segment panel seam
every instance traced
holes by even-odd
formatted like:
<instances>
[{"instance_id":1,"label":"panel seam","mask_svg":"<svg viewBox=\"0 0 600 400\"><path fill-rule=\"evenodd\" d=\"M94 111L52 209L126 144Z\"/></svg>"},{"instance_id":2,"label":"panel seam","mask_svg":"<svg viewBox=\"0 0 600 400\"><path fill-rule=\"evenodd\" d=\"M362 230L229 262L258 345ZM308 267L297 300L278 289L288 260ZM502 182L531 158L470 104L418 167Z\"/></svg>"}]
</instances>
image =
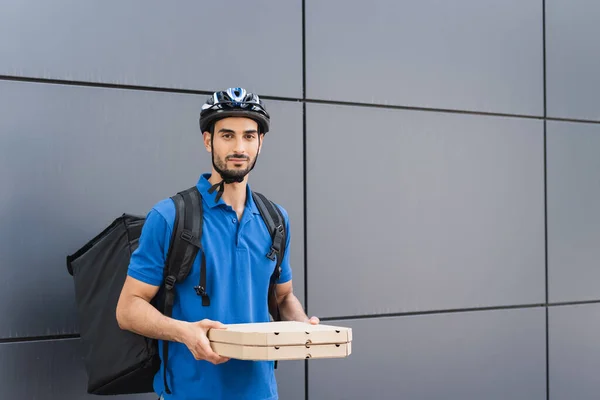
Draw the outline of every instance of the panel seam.
<instances>
[{"instance_id":1,"label":"panel seam","mask_svg":"<svg viewBox=\"0 0 600 400\"><path fill-rule=\"evenodd\" d=\"M356 320L361 319L372 319L396 317L427 315L436 315L458 313L490 311L507 310L514 310L534 308L542 308L547 309L551 307L580 306L587 305L600 304L600 300L588 300L584 301L561 302L555 303L539 303L515 305L507 305L484 307L445 309L438 309L419 311L413 311L389 313L383 313L363 314L339 316L324 316L319 319L322 321Z\"/></svg>"},{"instance_id":2,"label":"panel seam","mask_svg":"<svg viewBox=\"0 0 600 400\"><path fill-rule=\"evenodd\" d=\"M25 343L45 341L50 341L72 339L80 339L80 334L59 334L57 335L52 335L32 336L4 338L0 338L0 344L21 343Z\"/></svg>"},{"instance_id":3,"label":"panel seam","mask_svg":"<svg viewBox=\"0 0 600 400\"><path fill-rule=\"evenodd\" d=\"M600 124L600 120L573 118L549 117L542 115L535 115L493 112L459 109L451 109L413 106L352 102L332 100L310 99L305 97L305 90L303 90L303 98L261 94L261 98L269 100L298 103L333 105L362 107L378 109L386 109L431 112L467 115L475 115L540 120L592 124ZM95 82L75 81L67 80L0 75L0 81L11 81L52 84L66 86L75 86L101 88L125 90L169 93L178 94L209 95L214 92L210 90L200 90L163 87L142 86L118 84ZM305 72L303 72L303 81L305 78Z\"/></svg>"},{"instance_id":4,"label":"panel seam","mask_svg":"<svg viewBox=\"0 0 600 400\"><path fill-rule=\"evenodd\" d=\"M550 362L549 357L550 353L549 334L549 283L548 236L547 177L547 87L546 64L546 1L542 0L542 53L543 69L542 71L543 79L543 167L544 174L543 178L544 182L544 233L545 267L545 340L546 362L546 399L550 400Z\"/></svg>"},{"instance_id":5,"label":"panel seam","mask_svg":"<svg viewBox=\"0 0 600 400\"><path fill-rule=\"evenodd\" d=\"M302 147L303 161L303 201L304 217L303 219L304 229L304 310L308 315L308 252L307 213L308 209L307 204L307 142L306 111L306 31L305 0L301 1L301 15L302 69L302 128L303 132L302 139L303 143ZM304 380L305 400L309 400L309 369L308 360L304 360Z\"/></svg>"}]
</instances>

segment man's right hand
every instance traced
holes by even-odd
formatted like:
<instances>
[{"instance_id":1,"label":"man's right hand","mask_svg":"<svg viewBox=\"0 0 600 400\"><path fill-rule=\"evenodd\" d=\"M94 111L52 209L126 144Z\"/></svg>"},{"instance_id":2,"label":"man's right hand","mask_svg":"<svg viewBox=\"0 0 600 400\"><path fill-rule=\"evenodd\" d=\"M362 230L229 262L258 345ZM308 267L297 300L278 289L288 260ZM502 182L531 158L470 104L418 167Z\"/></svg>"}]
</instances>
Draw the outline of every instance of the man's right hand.
<instances>
[{"instance_id":1,"label":"man's right hand","mask_svg":"<svg viewBox=\"0 0 600 400\"><path fill-rule=\"evenodd\" d=\"M227 327L218 321L214 321L207 319L196 322L190 322L186 324L186 334L184 339L184 343L194 356L195 360L205 360L217 365L225 362L229 360L229 358L220 356L212 350L209 339L207 337L207 332L211 329L223 329Z\"/></svg>"}]
</instances>

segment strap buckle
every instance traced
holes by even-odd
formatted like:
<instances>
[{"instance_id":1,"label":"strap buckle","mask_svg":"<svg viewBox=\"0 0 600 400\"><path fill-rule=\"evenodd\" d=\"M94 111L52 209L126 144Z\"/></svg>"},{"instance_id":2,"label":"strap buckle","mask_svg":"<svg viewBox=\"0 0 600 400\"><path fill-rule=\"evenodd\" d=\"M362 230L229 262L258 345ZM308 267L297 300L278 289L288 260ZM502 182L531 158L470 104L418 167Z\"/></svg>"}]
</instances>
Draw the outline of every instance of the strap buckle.
<instances>
[{"instance_id":1,"label":"strap buckle","mask_svg":"<svg viewBox=\"0 0 600 400\"><path fill-rule=\"evenodd\" d=\"M190 231L186 230L183 230L181 233L180 237L184 240L189 242L192 240L193 236Z\"/></svg>"},{"instance_id":2,"label":"strap buckle","mask_svg":"<svg viewBox=\"0 0 600 400\"><path fill-rule=\"evenodd\" d=\"M165 282L165 288L170 291L171 290L173 289L174 285L176 282L176 277L172 275L170 275L166 277Z\"/></svg>"},{"instance_id":3,"label":"strap buckle","mask_svg":"<svg viewBox=\"0 0 600 400\"><path fill-rule=\"evenodd\" d=\"M194 290L195 290L197 295L200 296L206 296L206 291L204 287L199 285L198 286L194 286Z\"/></svg>"},{"instance_id":4,"label":"strap buckle","mask_svg":"<svg viewBox=\"0 0 600 400\"><path fill-rule=\"evenodd\" d=\"M272 245L270 249L269 253L267 253L266 257L272 261L274 261L276 256L280 253L280 249L283 244L282 242L283 238L284 228L281 224L276 227Z\"/></svg>"},{"instance_id":5,"label":"strap buckle","mask_svg":"<svg viewBox=\"0 0 600 400\"><path fill-rule=\"evenodd\" d=\"M266 257L272 261L274 261L276 257L276 255L280 252L272 246L271 247L269 253L267 253Z\"/></svg>"}]
</instances>

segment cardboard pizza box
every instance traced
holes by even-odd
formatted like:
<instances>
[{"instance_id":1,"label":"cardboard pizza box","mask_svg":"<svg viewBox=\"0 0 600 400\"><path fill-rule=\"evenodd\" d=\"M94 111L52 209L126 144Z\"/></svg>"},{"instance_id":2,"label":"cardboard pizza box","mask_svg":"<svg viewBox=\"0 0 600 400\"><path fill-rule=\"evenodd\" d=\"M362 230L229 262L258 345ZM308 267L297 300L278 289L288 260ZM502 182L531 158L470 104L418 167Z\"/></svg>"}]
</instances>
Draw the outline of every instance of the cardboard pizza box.
<instances>
[{"instance_id":1,"label":"cardboard pizza box","mask_svg":"<svg viewBox=\"0 0 600 400\"><path fill-rule=\"evenodd\" d=\"M226 325L226 329L210 329L208 335L211 346L216 353L226 357L248 360L294 360L310 358L338 358L350 356L351 352L352 330L349 328L322 324L316 325L293 321L279 321L275 322L240 324L232 324Z\"/></svg>"},{"instance_id":2,"label":"cardboard pizza box","mask_svg":"<svg viewBox=\"0 0 600 400\"><path fill-rule=\"evenodd\" d=\"M297 360L315 358L343 358L351 355L351 342L340 344L303 345L281 346L247 346L215 342L211 342L212 349L219 355L226 357L243 360L269 360L273 361L278 360Z\"/></svg>"}]
</instances>

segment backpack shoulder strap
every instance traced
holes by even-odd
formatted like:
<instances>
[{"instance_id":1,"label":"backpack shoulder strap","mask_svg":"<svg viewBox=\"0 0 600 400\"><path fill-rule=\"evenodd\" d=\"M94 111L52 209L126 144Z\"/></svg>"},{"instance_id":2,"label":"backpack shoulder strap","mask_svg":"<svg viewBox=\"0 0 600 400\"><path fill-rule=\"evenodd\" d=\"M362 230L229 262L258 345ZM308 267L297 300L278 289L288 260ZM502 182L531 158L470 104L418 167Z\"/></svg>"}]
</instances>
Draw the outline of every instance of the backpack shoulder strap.
<instances>
[{"instance_id":1,"label":"backpack shoulder strap","mask_svg":"<svg viewBox=\"0 0 600 400\"><path fill-rule=\"evenodd\" d=\"M171 318L175 296L175 284L185 280L189 274L196 256L201 247L203 218L202 197L195 185L171 197L175 205L175 219L164 272L164 300L162 313ZM168 344L165 340L163 344L164 382L166 393L171 393L167 383L166 375L168 356ZM201 287L205 287L206 274L204 253L202 253ZM209 299L206 293L202 291L203 305L209 305ZM195 286L197 292L201 289Z\"/></svg>"},{"instance_id":2,"label":"backpack shoulder strap","mask_svg":"<svg viewBox=\"0 0 600 400\"><path fill-rule=\"evenodd\" d=\"M252 192L253 198L266 225L271 235L272 242L270 250L265 256L271 260L276 260L275 268L272 274L269 289L269 310L274 320L277 321L281 320L275 294L275 285L281 274L281 264L285 254L287 236L285 220L279 208L262 194L257 192Z\"/></svg>"},{"instance_id":3,"label":"backpack shoulder strap","mask_svg":"<svg viewBox=\"0 0 600 400\"><path fill-rule=\"evenodd\" d=\"M194 260L201 246L201 242L203 218L202 200L201 195L195 186L170 197L174 202L176 211L172 235L165 268L165 286L168 291L174 286L176 282L180 282L186 279L191 269Z\"/></svg>"}]
</instances>

